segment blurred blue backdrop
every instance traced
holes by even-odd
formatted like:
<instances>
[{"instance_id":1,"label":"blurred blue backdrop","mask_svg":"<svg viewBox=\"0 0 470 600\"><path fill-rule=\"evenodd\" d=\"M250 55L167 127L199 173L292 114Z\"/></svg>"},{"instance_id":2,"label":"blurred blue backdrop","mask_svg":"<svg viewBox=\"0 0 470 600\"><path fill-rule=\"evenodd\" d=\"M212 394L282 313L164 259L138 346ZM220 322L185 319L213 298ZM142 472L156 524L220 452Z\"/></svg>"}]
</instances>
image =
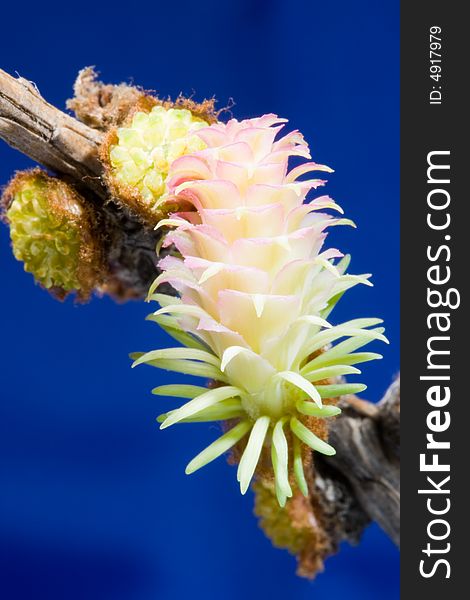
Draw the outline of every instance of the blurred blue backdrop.
<instances>
[{"instance_id":1,"label":"blurred blue backdrop","mask_svg":"<svg viewBox=\"0 0 470 600\"><path fill-rule=\"evenodd\" d=\"M150 396L151 387L173 379L151 368L129 369L128 351L161 347L166 340L154 325L143 320L150 308L142 303L117 305L107 299L95 299L85 306L56 302L34 284L32 279L12 257L6 227L0 227L1 296L0 481L0 596L6 600L152 600L264 598L394 600L398 597L398 551L375 525L369 528L358 548L345 546L313 583L295 577L295 558L272 547L259 529L252 513L253 497L239 495L234 469L221 460L189 478L183 474L186 461L216 435L215 426L187 425L159 433L153 418L162 411L164 400ZM314 159L335 168L327 190L356 222L359 230L334 230L334 244L353 254L353 271L374 273L375 287L354 290L337 310L336 319L360 316L383 316L392 344L384 349L384 360L366 367L367 398L378 399L398 369L399 153L399 2L369 0L324 2L253 0L105 3L83 1L77 5L60 2L8 4L2 8L1 67L36 82L44 96L62 108L80 67L95 64L106 82L133 81L164 95L195 92L198 99L215 94L222 106L235 99L234 115L243 118L273 111L289 119L291 127L300 129L311 144ZM0 183L6 183L14 170L30 166L30 161L0 143Z\"/></svg>"}]
</instances>

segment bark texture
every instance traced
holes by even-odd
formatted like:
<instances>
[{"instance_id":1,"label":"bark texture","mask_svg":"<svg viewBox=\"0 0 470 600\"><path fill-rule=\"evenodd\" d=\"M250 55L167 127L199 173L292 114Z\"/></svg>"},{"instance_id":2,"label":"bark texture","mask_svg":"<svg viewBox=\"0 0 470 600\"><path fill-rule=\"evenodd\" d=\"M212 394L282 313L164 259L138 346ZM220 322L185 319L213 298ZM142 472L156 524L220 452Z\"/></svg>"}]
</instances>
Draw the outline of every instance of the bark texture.
<instances>
[{"instance_id":1,"label":"bark texture","mask_svg":"<svg viewBox=\"0 0 470 600\"><path fill-rule=\"evenodd\" d=\"M329 440L338 453L333 457L315 456L316 487L321 491L326 500L341 510L338 518L333 520L338 531L331 537L336 537L338 542L344 539L354 542L367 521L376 521L398 546L400 538L400 461L399 457L400 397L400 382L398 377L389 388L381 401L375 404L353 397L343 397L339 404L343 411L342 415L332 423L329 433Z\"/></svg>"},{"instance_id":2,"label":"bark texture","mask_svg":"<svg viewBox=\"0 0 470 600\"><path fill-rule=\"evenodd\" d=\"M15 79L0 69L0 135L8 144L24 153L37 162L57 173L68 175L82 187L85 186L105 200L107 194L101 184L101 165L98 159L97 151L102 139L102 134L59 110L44 100L35 85L23 78Z\"/></svg>"}]
</instances>

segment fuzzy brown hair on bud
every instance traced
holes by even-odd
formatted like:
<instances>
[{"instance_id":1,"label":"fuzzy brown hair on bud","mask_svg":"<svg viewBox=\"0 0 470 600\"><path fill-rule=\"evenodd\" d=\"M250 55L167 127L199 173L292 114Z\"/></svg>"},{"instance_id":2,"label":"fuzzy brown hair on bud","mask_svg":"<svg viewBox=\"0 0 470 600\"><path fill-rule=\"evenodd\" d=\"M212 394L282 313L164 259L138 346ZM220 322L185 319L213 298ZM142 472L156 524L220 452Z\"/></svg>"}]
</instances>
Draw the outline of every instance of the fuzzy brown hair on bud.
<instances>
[{"instance_id":1,"label":"fuzzy brown hair on bud","mask_svg":"<svg viewBox=\"0 0 470 600\"><path fill-rule=\"evenodd\" d=\"M121 125L128 115L140 102L149 97L141 88L123 83L117 85L113 84L106 84L98 80L98 74L93 67L86 67L80 71L74 85L74 98L67 100L67 108L73 111L78 119L94 129L106 131L112 127Z\"/></svg>"},{"instance_id":2,"label":"fuzzy brown hair on bud","mask_svg":"<svg viewBox=\"0 0 470 600\"><path fill-rule=\"evenodd\" d=\"M126 83L114 84L104 83L98 79L99 74L93 67L89 66L80 70L74 85L74 97L67 101L67 108L75 113L76 118L93 128L104 131L122 125L128 116L139 111L149 112L156 104L169 108L179 108L189 110L194 116L211 124L217 122L220 111L216 110L214 98L206 99L199 103L180 94L174 102L170 98L162 100L140 86L131 85Z\"/></svg>"}]
</instances>

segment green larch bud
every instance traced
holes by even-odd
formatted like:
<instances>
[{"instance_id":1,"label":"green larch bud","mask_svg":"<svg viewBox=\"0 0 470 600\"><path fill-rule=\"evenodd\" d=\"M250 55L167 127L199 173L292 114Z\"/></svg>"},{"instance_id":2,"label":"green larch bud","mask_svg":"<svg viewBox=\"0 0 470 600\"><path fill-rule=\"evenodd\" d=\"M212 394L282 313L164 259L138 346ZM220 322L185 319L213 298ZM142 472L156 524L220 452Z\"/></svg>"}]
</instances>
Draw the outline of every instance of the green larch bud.
<instances>
[{"instance_id":1,"label":"green larch bud","mask_svg":"<svg viewBox=\"0 0 470 600\"><path fill-rule=\"evenodd\" d=\"M109 133L101 150L101 158L105 167L105 178L112 195L141 219L151 225L156 225L165 213L162 204L167 192L166 183L170 166L176 159L186 154L195 152L204 148L205 144L196 132L200 129L208 126L209 123L186 108L174 108L165 103L154 105L149 111L139 110L130 117L127 125L113 130Z\"/></svg>"},{"instance_id":2,"label":"green larch bud","mask_svg":"<svg viewBox=\"0 0 470 600\"><path fill-rule=\"evenodd\" d=\"M24 269L33 275L37 282L56 296L62 298L75 291L79 300L87 300L93 288L101 282L103 275L103 257L100 240L94 231L96 218L92 209L77 191L68 184L37 169L17 173L5 189L2 200L6 220L9 225L13 251L15 258L24 263Z\"/></svg>"}]
</instances>

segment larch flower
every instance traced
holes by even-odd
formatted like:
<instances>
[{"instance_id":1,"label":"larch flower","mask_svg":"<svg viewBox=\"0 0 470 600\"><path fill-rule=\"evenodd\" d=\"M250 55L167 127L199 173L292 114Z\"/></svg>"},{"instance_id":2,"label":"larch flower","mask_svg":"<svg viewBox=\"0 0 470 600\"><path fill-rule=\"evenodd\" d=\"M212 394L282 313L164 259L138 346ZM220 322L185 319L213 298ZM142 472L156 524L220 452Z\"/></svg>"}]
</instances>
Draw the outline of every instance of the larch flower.
<instances>
[{"instance_id":1,"label":"larch flower","mask_svg":"<svg viewBox=\"0 0 470 600\"><path fill-rule=\"evenodd\" d=\"M196 131L205 148L176 159L170 166L167 184L169 196L182 208L158 225L175 228L165 236L164 246L174 245L180 255L169 255L158 262L162 273L155 281L148 295L162 306L149 317L186 346L139 354L134 364L146 363L169 370L209 378L218 383L211 389L190 385L165 385L152 390L156 394L190 399L186 404L160 417L162 429L181 422L227 420L226 432L190 462L185 472L192 473L236 445L242 448L237 475L242 493L246 493L262 455L270 455L278 502L284 505L295 483L306 496L308 492L303 467L303 453L306 447L331 456L335 451L318 433L319 419L336 415L341 411L329 399L364 390L364 385L343 383L342 376L361 373L354 365L381 357L375 353L355 351L376 338L385 341L379 319L359 318L335 326L326 319L344 291L360 283L369 285L368 275L346 275L349 259L335 249L323 249L327 227L353 222L326 214L323 210L343 211L332 199L324 195L305 202L308 193L326 184L323 179L298 179L314 171L331 172L328 167L307 161L289 171L288 162L291 156L311 159L308 147L299 131L278 137L286 121L271 114L253 119L214 124ZM169 283L180 294L178 299L155 292L161 283Z\"/></svg>"}]
</instances>

